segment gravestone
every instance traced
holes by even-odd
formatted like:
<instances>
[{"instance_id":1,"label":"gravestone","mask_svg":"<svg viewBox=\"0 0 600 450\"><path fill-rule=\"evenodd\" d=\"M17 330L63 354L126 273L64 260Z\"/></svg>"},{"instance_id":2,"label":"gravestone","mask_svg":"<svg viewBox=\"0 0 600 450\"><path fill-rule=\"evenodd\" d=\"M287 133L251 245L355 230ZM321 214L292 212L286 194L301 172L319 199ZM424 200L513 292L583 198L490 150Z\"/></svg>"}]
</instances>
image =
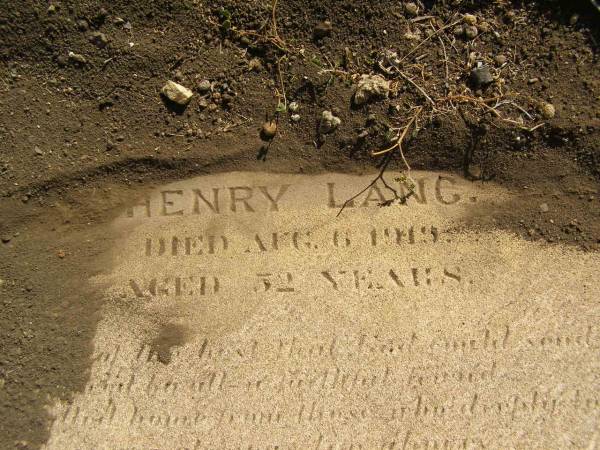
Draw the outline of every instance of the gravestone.
<instances>
[{"instance_id":1,"label":"gravestone","mask_svg":"<svg viewBox=\"0 0 600 450\"><path fill-rule=\"evenodd\" d=\"M234 173L205 176L161 187L118 217L106 233L119 235L111 267L89 282L105 293L106 302L96 334L89 382L70 404L54 401L50 409L54 419L46 449L260 449L356 450L556 448L596 449L600 443L600 284L598 280L599 256L572 248L528 242L507 231L461 226L511 201L511 194L492 184L474 183L446 173L414 172L414 195L390 205L393 189L401 198L408 193L398 174L387 174L387 187L379 180L340 211L343 202L372 182L373 177L330 174L317 176Z\"/></svg>"}]
</instances>

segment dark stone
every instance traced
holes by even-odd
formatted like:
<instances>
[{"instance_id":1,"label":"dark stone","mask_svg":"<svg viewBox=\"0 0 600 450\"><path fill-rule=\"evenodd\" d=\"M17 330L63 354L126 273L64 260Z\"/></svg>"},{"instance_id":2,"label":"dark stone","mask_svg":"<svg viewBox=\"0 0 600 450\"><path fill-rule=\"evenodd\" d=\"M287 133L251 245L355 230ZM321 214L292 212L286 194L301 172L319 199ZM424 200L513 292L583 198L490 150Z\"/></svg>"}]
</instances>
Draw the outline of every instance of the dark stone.
<instances>
[{"instance_id":1,"label":"dark stone","mask_svg":"<svg viewBox=\"0 0 600 450\"><path fill-rule=\"evenodd\" d=\"M94 18L94 21L98 23L103 23L106 19L108 15L108 11L104 8L100 8Z\"/></svg>"},{"instance_id":2,"label":"dark stone","mask_svg":"<svg viewBox=\"0 0 600 450\"><path fill-rule=\"evenodd\" d=\"M313 34L315 39L319 40L330 35L333 29L332 25L330 21L326 21L319 23L315 28Z\"/></svg>"},{"instance_id":3,"label":"dark stone","mask_svg":"<svg viewBox=\"0 0 600 450\"><path fill-rule=\"evenodd\" d=\"M57 64L61 67L63 67L67 66L68 62L68 57L65 55L61 55L63 54L59 55L58 55L56 59Z\"/></svg>"},{"instance_id":4,"label":"dark stone","mask_svg":"<svg viewBox=\"0 0 600 450\"><path fill-rule=\"evenodd\" d=\"M225 93L227 94L223 94L222 98L222 102L224 105L228 105L233 101L233 97L229 94Z\"/></svg>"},{"instance_id":5,"label":"dark stone","mask_svg":"<svg viewBox=\"0 0 600 450\"><path fill-rule=\"evenodd\" d=\"M483 87L493 83L494 79L488 67L486 66L482 66L476 68L472 70L470 75L471 81L476 88Z\"/></svg>"},{"instance_id":6,"label":"dark stone","mask_svg":"<svg viewBox=\"0 0 600 450\"><path fill-rule=\"evenodd\" d=\"M80 31L86 31L89 29L89 25L87 21L83 19L77 21L77 26Z\"/></svg>"},{"instance_id":7,"label":"dark stone","mask_svg":"<svg viewBox=\"0 0 600 450\"><path fill-rule=\"evenodd\" d=\"M90 34L89 39L90 42L99 48L104 48L108 44L108 40L107 36L103 33L99 32L94 32Z\"/></svg>"}]
</instances>

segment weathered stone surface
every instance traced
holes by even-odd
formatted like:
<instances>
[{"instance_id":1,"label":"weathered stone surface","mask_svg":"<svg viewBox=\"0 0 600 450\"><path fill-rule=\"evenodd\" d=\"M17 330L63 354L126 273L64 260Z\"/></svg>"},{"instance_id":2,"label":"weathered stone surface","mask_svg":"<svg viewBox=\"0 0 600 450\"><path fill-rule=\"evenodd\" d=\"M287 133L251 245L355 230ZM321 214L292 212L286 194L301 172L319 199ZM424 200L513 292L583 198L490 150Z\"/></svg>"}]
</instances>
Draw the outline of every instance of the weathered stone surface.
<instances>
[{"instance_id":1,"label":"weathered stone surface","mask_svg":"<svg viewBox=\"0 0 600 450\"><path fill-rule=\"evenodd\" d=\"M106 291L106 303L94 344L94 359L88 384L70 406L57 400L50 411L56 417L46 449L112 449L116 448L191 449L419 449L594 448L600 411L600 310L599 255L525 241L503 231L458 231L463 219L489 213L489 208L510 200L509 194L490 184L473 183L448 174L413 173L417 189L405 205L377 206L392 198L391 191L377 183L337 216L343 202L370 182L371 177L336 175L306 176L234 173L204 177L164 186L115 221L110 232L122 236L114 251L113 266L90 282ZM402 187L390 173L387 181L402 196Z\"/></svg>"}]
</instances>

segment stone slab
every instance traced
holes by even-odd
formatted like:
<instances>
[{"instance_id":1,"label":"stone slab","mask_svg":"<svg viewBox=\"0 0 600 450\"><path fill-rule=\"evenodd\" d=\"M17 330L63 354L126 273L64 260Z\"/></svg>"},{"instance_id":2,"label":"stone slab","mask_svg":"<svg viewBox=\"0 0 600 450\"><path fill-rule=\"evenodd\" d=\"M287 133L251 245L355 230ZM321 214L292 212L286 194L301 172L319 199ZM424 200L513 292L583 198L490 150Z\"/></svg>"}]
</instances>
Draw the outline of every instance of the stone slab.
<instances>
[{"instance_id":1,"label":"stone slab","mask_svg":"<svg viewBox=\"0 0 600 450\"><path fill-rule=\"evenodd\" d=\"M111 267L90 282L105 292L106 302L96 335L89 383L70 405L53 400L50 409L55 418L46 449L370 449L393 450L418 449L597 448L600 443L600 256L567 247L527 242L504 230L460 230L464 220L510 201L509 193L491 184L473 183L447 173L415 172L416 194L403 205L381 206L392 194L381 182L373 186L338 216L342 202L371 182L372 177L329 174L316 176L232 173L201 177L164 186L116 219L106 234L119 236ZM403 185L388 173L389 184L400 192Z\"/></svg>"}]
</instances>

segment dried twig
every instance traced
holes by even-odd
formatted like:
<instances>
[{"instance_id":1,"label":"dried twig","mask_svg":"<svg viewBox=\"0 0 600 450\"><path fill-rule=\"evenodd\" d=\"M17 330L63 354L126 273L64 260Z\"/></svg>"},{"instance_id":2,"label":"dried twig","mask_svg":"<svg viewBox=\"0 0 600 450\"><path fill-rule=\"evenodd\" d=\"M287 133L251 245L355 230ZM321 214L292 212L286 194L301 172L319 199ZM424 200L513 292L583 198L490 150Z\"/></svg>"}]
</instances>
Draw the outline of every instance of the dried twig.
<instances>
[{"instance_id":1,"label":"dried twig","mask_svg":"<svg viewBox=\"0 0 600 450\"><path fill-rule=\"evenodd\" d=\"M399 71L399 75L411 84L433 105L434 109L435 107L435 103L429 95L418 85L411 79L406 75L403 72Z\"/></svg>"},{"instance_id":2,"label":"dried twig","mask_svg":"<svg viewBox=\"0 0 600 450\"><path fill-rule=\"evenodd\" d=\"M385 156L377 176L363 189L359 192L353 196L346 200L338 212L337 217L341 215L345 208L357 198L364 193L370 188L378 182L376 181L382 180L384 186L394 194L394 199L401 199L396 190L391 187L384 179L384 174L392 158L393 153L389 153L385 155Z\"/></svg>"},{"instance_id":3,"label":"dried twig","mask_svg":"<svg viewBox=\"0 0 600 450\"><path fill-rule=\"evenodd\" d=\"M284 82L283 79L281 68L281 61L286 57L284 56L280 58L279 58L276 63L279 77L280 85L281 86L284 105L284 109L287 110L287 100Z\"/></svg>"},{"instance_id":4,"label":"dried twig","mask_svg":"<svg viewBox=\"0 0 600 450\"><path fill-rule=\"evenodd\" d=\"M509 100L499 101L495 106L495 108L499 107L506 104L514 106L517 109L526 115L528 119L533 120L533 117L523 108L514 102Z\"/></svg>"},{"instance_id":5,"label":"dried twig","mask_svg":"<svg viewBox=\"0 0 600 450\"><path fill-rule=\"evenodd\" d=\"M281 40L279 37L277 29L276 11L278 0L274 0L273 2L272 11L272 21L273 33L276 39Z\"/></svg>"},{"instance_id":6,"label":"dried twig","mask_svg":"<svg viewBox=\"0 0 600 450\"><path fill-rule=\"evenodd\" d=\"M386 149L379 151L372 151L371 154L373 156L379 156L388 153L392 151L399 146L404 162L410 171L410 168L404 157L402 150L402 143L410 128L417 119L421 112L423 108L419 106L417 113L413 115L406 126L404 127L402 132L394 145Z\"/></svg>"},{"instance_id":7,"label":"dried twig","mask_svg":"<svg viewBox=\"0 0 600 450\"><path fill-rule=\"evenodd\" d=\"M445 82L448 83L449 79L449 74L448 59L445 45L442 38L438 35L438 39L442 47L444 57L445 71Z\"/></svg>"},{"instance_id":8,"label":"dried twig","mask_svg":"<svg viewBox=\"0 0 600 450\"><path fill-rule=\"evenodd\" d=\"M440 28L422 41L414 48L400 59L400 62L402 62L412 54L419 48L424 44L435 36L436 36L443 31L460 23L461 23L461 20L457 20Z\"/></svg>"},{"instance_id":9,"label":"dried twig","mask_svg":"<svg viewBox=\"0 0 600 450\"><path fill-rule=\"evenodd\" d=\"M412 125L415 124L423 108L419 107L417 111L411 118L408 123L404 128L398 139L394 145L388 149L377 152L372 152L371 155L376 156L384 155L384 159L380 168L378 175L362 190L344 202L337 215L338 217L348 205L378 182L380 179L386 188L393 193L394 197L391 201L385 203L390 204L397 199L404 203L414 192L414 188L415 184L410 175L411 168L404 154L402 147L402 143ZM409 190L408 194L400 196L396 190L387 183L384 177L385 172L393 156L396 149L398 149L407 170L407 178L411 181L412 185Z\"/></svg>"}]
</instances>

